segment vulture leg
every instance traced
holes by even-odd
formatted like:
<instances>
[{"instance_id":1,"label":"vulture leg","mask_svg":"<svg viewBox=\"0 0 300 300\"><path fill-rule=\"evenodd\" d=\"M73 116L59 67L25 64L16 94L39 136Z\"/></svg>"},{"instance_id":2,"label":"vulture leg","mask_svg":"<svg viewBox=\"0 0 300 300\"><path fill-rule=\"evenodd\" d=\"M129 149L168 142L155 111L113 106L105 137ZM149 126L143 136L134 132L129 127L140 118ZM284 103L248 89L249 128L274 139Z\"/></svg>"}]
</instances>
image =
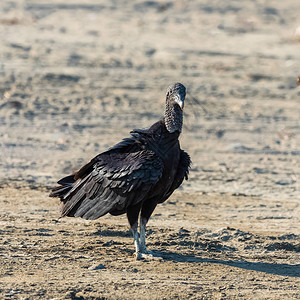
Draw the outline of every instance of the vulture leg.
<instances>
[{"instance_id":1,"label":"vulture leg","mask_svg":"<svg viewBox=\"0 0 300 300\"><path fill-rule=\"evenodd\" d=\"M156 201L151 201L151 200L143 203L143 204L140 216L140 249L142 257L143 258L160 258L158 257L154 257L154 255L150 252L152 251L147 251L146 245L145 238L146 225L149 219L157 204Z\"/></svg>"},{"instance_id":2,"label":"vulture leg","mask_svg":"<svg viewBox=\"0 0 300 300\"><path fill-rule=\"evenodd\" d=\"M153 256L149 250L148 252L146 246L145 237L146 225L148 221L148 219L141 217L140 218L140 250L142 254L142 256L146 258L147 257L153 257Z\"/></svg>"},{"instance_id":3,"label":"vulture leg","mask_svg":"<svg viewBox=\"0 0 300 300\"><path fill-rule=\"evenodd\" d=\"M140 252L140 247L139 234L137 230L138 226L138 223L137 222L131 226L131 230L133 235L135 248L136 250L135 255L136 253L136 259L138 260L142 258L141 251Z\"/></svg>"},{"instance_id":4,"label":"vulture leg","mask_svg":"<svg viewBox=\"0 0 300 300\"><path fill-rule=\"evenodd\" d=\"M133 235L135 248L136 250L135 255L136 253L136 259L138 260L142 258L141 250L140 247L139 234L137 228L138 230L138 216L140 211L141 205L141 203L138 203L138 204L134 206L129 208L127 211L127 217L130 225L130 229Z\"/></svg>"}]
</instances>

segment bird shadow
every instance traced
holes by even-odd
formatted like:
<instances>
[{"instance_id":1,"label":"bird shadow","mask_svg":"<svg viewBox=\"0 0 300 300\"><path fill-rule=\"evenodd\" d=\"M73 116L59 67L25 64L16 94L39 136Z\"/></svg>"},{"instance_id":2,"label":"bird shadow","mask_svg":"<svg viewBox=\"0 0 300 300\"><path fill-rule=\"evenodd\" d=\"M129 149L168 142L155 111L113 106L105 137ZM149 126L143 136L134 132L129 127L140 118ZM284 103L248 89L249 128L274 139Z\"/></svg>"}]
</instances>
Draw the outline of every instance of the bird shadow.
<instances>
[{"instance_id":1,"label":"bird shadow","mask_svg":"<svg viewBox=\"0 0 300 300\"><path fill-rule=\"evenodd\" d=\"M161 257L165 261L170 261L190 263L209 263L225 265L242 269L256 271L276 275L292 277L300 277L300 264L293 265L287 264L270 263L260 262L252 262L244 260L228 260L213 258L204 258L197 256L190 255L167 251L161 251L155 250L151 251L155 257ZM93 233L96 235L116 237L116 236L123 237L132 238L131 231L107 230L99 230ZM126 249L125 251L133 255L134 251Z\"/></svg>"},{"instance_id":2,"label":"bird shadow","mask_svg":"<svg viewBox=\"0 0 300 300\"><path fill-rule=\"evenodd\" d=\"M205 258L194 256L182 254L171 252L167 252L153 251L155 255L160 256L166 261L186 262L191 263L207 263L220 264L238 268L242 269L262 272L270 274L283 276L294 277L300 277L300 264L295 265L285 264L272 263L256 262L251 262L244 260L228 260L209 258Z\"/></svg>"},{"instance_id":3,"label":"bird shadow","mask_svg":"<svg viewBox=\"0 0 300 300\"><path fill-rule=\"evenodd\" d=\"M132 238L132 233L130 231L114 230L107 229L103 230L100 229L93 233L93 235L105 236L114 237L123 237Z\"/></svg>"}]
</instances>

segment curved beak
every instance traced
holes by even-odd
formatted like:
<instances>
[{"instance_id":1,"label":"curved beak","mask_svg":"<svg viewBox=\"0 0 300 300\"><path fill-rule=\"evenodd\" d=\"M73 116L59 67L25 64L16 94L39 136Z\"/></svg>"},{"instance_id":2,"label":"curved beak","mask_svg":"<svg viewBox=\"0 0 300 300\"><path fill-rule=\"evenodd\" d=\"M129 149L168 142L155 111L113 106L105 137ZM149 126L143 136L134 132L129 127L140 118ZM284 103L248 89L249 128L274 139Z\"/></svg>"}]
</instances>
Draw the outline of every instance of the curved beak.
<instances>
[{"instance_id":1,"label":"curved beak","mask_svg":"<svg viewBox=\"0 0 300 300\"><path fill-rule=\"evenodd\" d=\"M179 97L176 97L175 101L179 106L181 109L182 111L184 107L184 101L185 100L181 99L180 95Z\"/></svg>"}]
</instances>

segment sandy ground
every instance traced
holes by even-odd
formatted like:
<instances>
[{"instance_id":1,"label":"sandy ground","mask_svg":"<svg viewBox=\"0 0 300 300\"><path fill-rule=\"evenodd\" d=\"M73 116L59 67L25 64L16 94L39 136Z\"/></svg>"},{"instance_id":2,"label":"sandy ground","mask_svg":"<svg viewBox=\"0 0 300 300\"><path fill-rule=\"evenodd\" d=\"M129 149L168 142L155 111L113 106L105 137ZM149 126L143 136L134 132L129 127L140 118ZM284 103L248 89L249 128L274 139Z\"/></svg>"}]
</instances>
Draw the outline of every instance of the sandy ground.
<instances>
[{"instance_id":1,"label":"sandy ground","mask_svg":"<svg viewBox=\"0 0 300 300\"><path fill-rule=\"evenodd\" d=\"M7 1L0 1L0 227L0 299L9 299L268 299L299 299L300 289L300 222L299 191L300 165L300 88L295 84L300 72L300 36L296 35L300 12L297 0L275 1L103 1L83 0ZM134 248L125 217L105 217L93 222L71 218L59 219L59 201L46 197L57 180L75 170L94 156L129 135L130 129L148 127L163 115L165 89L173 81L181 81L188 89L181 146L191 155L193 162L190 179L165 203L156 209L150 221L147 236L149 248L163 259L134 261Z\"/></svg>"}]
</instances>

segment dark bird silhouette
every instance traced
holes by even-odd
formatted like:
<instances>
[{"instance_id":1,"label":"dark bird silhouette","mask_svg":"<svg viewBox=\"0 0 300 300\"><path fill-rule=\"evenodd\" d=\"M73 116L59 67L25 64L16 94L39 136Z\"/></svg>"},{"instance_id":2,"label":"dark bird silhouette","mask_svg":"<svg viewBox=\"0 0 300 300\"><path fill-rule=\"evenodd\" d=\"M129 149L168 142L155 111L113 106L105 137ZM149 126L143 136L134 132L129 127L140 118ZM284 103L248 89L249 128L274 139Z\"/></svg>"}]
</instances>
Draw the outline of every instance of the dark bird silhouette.
<instances>
[{"instance_id":1,"label":"dark bird silhouette","mask_svg":"<svg viewBox=\"0 0 300 300\"><path fill-rule=\"evenodd\" d=\"M110 149L98 155L77 172L58 181L59 186L53 189L49 197L59 197L62 202L61 216L78 217L91 220L96 219L108 213L118 215L126 213L134 239L137 259L152 256L146 249L145 238L145 231L146 225L157 204L162 203L167 200L174 191L180 186L184 179L188 179L188 175L191 161L189 155L181 149L178 139L182 129L183 117L183 111L186 89L181 83L175 83L167 88L166 99L166 106L164 118L146 129L133 130L130 137L125 139ZM140 233L138 233L138 220L140 216Z\"/></svg>"}]
</instances>

